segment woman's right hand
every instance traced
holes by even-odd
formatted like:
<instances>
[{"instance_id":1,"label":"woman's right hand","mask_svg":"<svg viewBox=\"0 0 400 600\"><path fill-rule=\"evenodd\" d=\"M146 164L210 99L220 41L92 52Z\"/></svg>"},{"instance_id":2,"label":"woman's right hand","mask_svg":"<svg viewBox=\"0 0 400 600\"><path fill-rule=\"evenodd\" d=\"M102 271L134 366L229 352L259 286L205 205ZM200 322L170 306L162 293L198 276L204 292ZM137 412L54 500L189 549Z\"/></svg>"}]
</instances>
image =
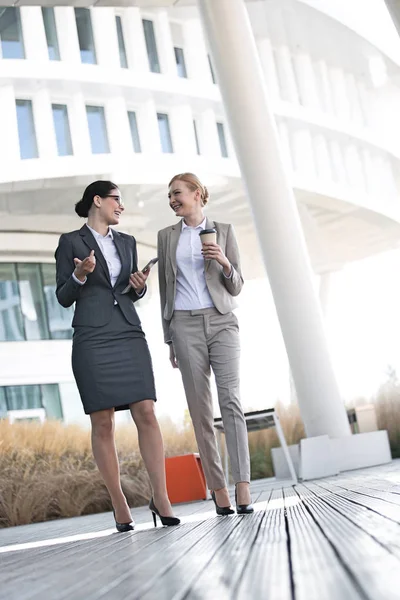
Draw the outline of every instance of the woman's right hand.
<instances>
[{"instance_id":1,"label":"woman's right hand","mask_svg":"<svg viewBox=\"0 0 400 600\"><path fill-rule=\"evenodd\" d=\"M90 251L90 255L83 260L77 259L79 258L74 258L75 267L74 274L80 281L85 282L86 276L94 271L96 264L96 259L94 255L94 250Z\"/></svg>"},{"instance_id":2,"label":"woman's right hand","mask_svg":"<svg viewBox=\"0 0 400 600\"><path fill-rule=\"evenodd\" d=\"M179 368L178 365L175 353L172 342L170 345L169 343L170 360L171 364L174 369Z\"/></svg>"}]
</instances>

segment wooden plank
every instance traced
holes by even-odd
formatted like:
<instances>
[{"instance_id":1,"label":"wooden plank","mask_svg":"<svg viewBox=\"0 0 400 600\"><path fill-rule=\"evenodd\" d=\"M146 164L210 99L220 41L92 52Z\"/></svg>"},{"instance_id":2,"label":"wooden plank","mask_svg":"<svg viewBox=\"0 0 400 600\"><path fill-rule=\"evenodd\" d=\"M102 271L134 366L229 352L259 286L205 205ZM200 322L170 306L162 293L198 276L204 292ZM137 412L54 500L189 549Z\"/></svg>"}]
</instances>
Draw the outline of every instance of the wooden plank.
<instances>
[{"instance_id":1,"label":"wooden plank","mask_svg":"<svg viewBox=\"0 0 400 600\"><path fill-rule=\"evenodd\" d=\"M302 502L295 490L284 490L284 495L288 534L290 542L290 554L294 591L296 600L339 600L343 599L350 600L362 600L364 596L359 587L349 575L343 563L339 561L334 550L324 534Z\"/></svg>"},{"instance_id":2,"label":"wooden plank","mask_svg":"<svg viewBox=\"0 0 400 600\"><path fill-rule=\"evenodd\" d=\"M342 563L364 592L366 597L372 600L398 600L398 590L400 583L400 561L384 547L378 543L368 534L335 510L321 498L317 496L304 486L297 486L296 490L304 504L331 544Z\"/></svg>"},{"instance_id":3,"label":"wooden plank","mask_svg":"<svg viewBox=\"0 0 400 600\"><path fill-rule=\"evenodd\" d=\"M344 495L346 491L330 483L321 482L317 484L307 484L305 487L320 497L334 509L372 537L400 559L400 527L394 526L392 521L382 516L359 504L354 504L348 496ZM321 497L321 489L323 491Z\"/></svg>"},{"instance_id":4,"label":"wooden plank","mask_svg":"<svg viewBox=\"0 0 400 600\"><path fill-rule=\"evenodd\" d=\"M343 491L343 495L354 502L366 507L394 521L398 524L400 523L400 507L388 501L383 498L379 497L379 491L376 496L371 493L364 493L365 489L358 486L353 486L349 483L344 484L340 482L336 483Z\"/></svg>"},{"instance_id":5,"label":"wooden plank","mask_svg":"<svg viewBox=\"0 0 400 600\"><path fill-rule=\"evenodd\" d=\"M289 560L288 540L286 534L284 512L283 495L281 490L274 490L271 495L266 512L260 524L257 537L252 547L242 576L232 596L232 600L256 599L271 600L292 600L292 593Z\"/></svg>"}]
</instances>

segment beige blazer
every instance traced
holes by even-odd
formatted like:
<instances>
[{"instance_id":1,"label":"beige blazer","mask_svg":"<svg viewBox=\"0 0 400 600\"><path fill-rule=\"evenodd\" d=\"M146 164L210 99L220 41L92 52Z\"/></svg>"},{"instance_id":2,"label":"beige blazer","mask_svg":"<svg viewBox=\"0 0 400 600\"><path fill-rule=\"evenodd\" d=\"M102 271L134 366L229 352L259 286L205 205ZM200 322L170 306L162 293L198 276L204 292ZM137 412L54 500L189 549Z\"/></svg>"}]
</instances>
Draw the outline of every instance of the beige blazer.
<instances>
[{"instance_id":1,"label":"beige blazer","mask_svg":"<svg viewBox=\"0 0 400 600\"><path fill-rule=\"evenodd\" d=\"M214 222L206 218L206 229L215 228L217 232L217 242L221 247L232 266L232 276L228 278L224 277L222 267L214 260L205 260L205 277L208 290L216 308L222 314L228 314L238 305L234 299L240 292L244 283L240 267L239 251L234 231L232 225ZM165 343L172 343L169 331L169 326L174 310L176 291L176 278L177 270L176 253L182 226L182 220L176 224L168 227L158 232L158 255L159 261L158 266L161 312Z\"/></svg>"}]
</instances>

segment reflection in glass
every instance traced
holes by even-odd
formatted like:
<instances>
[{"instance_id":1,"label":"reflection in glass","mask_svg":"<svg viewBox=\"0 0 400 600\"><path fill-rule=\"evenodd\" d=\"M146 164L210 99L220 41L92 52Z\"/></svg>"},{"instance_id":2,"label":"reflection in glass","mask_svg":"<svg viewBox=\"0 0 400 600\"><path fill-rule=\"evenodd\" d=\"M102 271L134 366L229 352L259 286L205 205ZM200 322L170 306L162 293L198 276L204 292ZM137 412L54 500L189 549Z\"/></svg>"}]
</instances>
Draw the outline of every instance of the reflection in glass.
<instances>
[{"instance_id":1,"label":"reflection in glass","mask_svg":"<svg viewBox=\"0 0 400 600\"><path fill-rule=\"evenodd\" d=\"M24 59L25 55L21 23L20 14L20 8L9 7L7 8L0 8L0 36L2 52L2 57L6 59Z\"/></svg>"},{"instance_id":2,"label":"reflection in glass","mask_svg":"<svg viewBox=\"0 0 400 600\"><path fill-rule=\"evenodd\" d=\"M163 153L172 153L173 151L171 136L169 123L169 119L167 114L158 113L157 116L158 121L160 138L162 150Z\"/></svg>"},{"instance_id":3,"label":"reflection in glass","mask_svg":"<svg viewBox=\"0 0 400 600\"><path fill-rule=\"evenodd\" d=\"M136 113L132 111L128 111L128 116L132 141L133 149L135 153L141 153L141 147L138 128L137 122Z\"/></svg>"},{"instance_id":4,"label":"reflection in glass","mask_svg":"<svg viewBox=\"0 0 400 600\"><path fill-rule=\"evenodd\" d=\"M60 56L55 18L54 9L53 7L42 7L42 12L44 25L49 56L50 60L60 60Z\"/></svg>"},{"instance_id":5,"label":"reflection in glass","mask_svg":"<svg viewBox=\"0 0 400 600\"><path fill-rule=\"evenodd\" d=\"M182 48L176 47L175 46L174 50L178 76L182 78L187 78L187 73L185 61L184 56L184 52Z\"/></svg>"},{"instance_id":6,"label":"reflection in glass","mask_svg":"<svg viewBox=\"0 0 400 600\"><path fill-rule=\"evenodd\" d=\"M122 25L122 21L120 16L116 16L116 23L118 42L119 49L120 63L121 68L128 68L128 65L126 51L124 38Z\"/></svg>"},{"instance_id":7,"label":"reflection in glass","mask_svg":"<svg viewBox=\"0 0 400 600\"><path fill-rule=\"evenodd\" d=\"M149 63L150 71L156 73L160 73L161 71L159 61L156 41L153 22L150 20L143 20L143 25L145 40Z\"/></svg>"},{"instance_id":8,"label":"reflection in glass","mask_svg":"<svg viewBox=\"0 0 400 600\"><path fill-rule=\"evenodd\" d=\"M8 410L18 410L29 409L42 408L40 385L28 385L26 386L9 386L5 388L7 401Z\"/></svg>"},{"instance_id":9,"label":"reflection in glass","mask_svg":"<svg viewBox=\"0 0 400 600\"><path fill-rule=\"evenodd\" d=\"M86 106L87 117L90 136L92 153L95 154L109 153L110 152L105 119L104 108L99 106Z\"/></svg>"},{"instance_id":10,"label":"reflection in glass","mask_svg":"<svg viewBox=\"0 0 400 600\"><path fill-rule=\"evenodd\" d=\"M221 154L222 157L227 158L228 156L228 152L225 133L224 126L222 123L217 123L217 127L220 146Z\"/></svg>"},{"instance_id":11,"label":"reflection in glass","mask_svg":"<svg viewBox=\"0 0 400 600\"><path fill-rule=\"evenodd\" d=\"M16 100L16 105L18 129L20 152L21 159L38 158L38 152L35 129L32 106L32 102L29 100Z\"/></svg>"},{"instance_id":12,"label":"reflection in glass","mask_svg":"<svg viewBox=\"0 0 400 600\"><path fill-rule=\"evenodd\" d=\"M73 153L67 106L58 104L53 104L52 107L53 118L56 136L58 155L63 156L72 155Z\"/></svg>"},{"instance_id":13,"label":"reflection in glass","mask_svg":"<svg viewBox=\"0 0 400 600\"><path fill-rule=\"evenodd\" d=\"M5 389L4 387L0 387L0 419L6 417L7 415L7 404L6 400Z\"/></svg>"},{"instance_id":14,"label":"reflection in glass","mask_svg":"<svg viewBox=\"0 0 400 600\"><path fill-rule=\"evenodd\" d=\"M71 325L73 314L73 307L69 307L68 309L63 308L58 302L55 293L56 286L55 271L55 264L42 264L43 288L47 312L49 330L51 339L72 339L72 330Z\"/></svg>"},{"instance_id":15,"label":"reflection in glass","mask_svg":"<svg viewBox=\"0 0 400 600\"><path fill-rule=\"evenodd\" d=\"M75 14L78 36L80 49L81 61L83 63L92 64L96 64L96 54L93 35L90 10L85 8L75 8Z\"/></svg>"},{"instance_id":16,"label":"reflection in glass","mask_svg":"<svg viewBox=\"0 0 400 600\"><path fill-rule=\"evenodd\" d=\"M24 321L25 335L27 340L49 339L49 335L45 315L44 299L40 271L40 265L34 264L18 264L17 267L20 295L21 309Z\"/></svg>"},{"instance_id":17,"label":"reflection in glass","mask_svg":"<svg viewBox=\"0 0 400 600\"><path fill-rule=\"evenodd\" d=\"M59 392L59 388L57 384L49 384L45 385L41 385L42 405L46 412L46 419L62 419L63 417L60 396Z\"/></svg>"},{"instance_id":18,"label":"reflection in glass","mask_svg":"<svg viewBox=\"0 0 400 600\"><path fill-rule=\"evenodd\" d=\"M22 314L21 315L20 298L15 265L11 264L0 264L0 341L21 341L25 338L24 334Z\"/></svg>"}]
</instances>

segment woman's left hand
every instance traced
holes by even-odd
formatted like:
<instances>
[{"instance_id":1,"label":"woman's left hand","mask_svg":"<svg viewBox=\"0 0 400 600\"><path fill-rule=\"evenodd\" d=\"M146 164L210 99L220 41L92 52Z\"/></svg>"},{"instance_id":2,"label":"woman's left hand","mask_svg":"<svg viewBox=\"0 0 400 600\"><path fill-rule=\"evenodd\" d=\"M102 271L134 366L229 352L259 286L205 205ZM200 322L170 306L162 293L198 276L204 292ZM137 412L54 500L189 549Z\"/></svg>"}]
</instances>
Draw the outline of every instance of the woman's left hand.
<instances>
[{"instance_id":1,"label":"woman's left hand","mask_svg":"<svg viewBox=\"0 0 400 600\"><path fill-rule=\"evenodd\" d=\"M218 244L209 242L210 243L204 243L202 248L202 252L205 259L210 260L215 260L227 271L231 271L231 265L229 261L225 255L222 249Z\"/></svg>"},{"instance_id":2,"label":"woman's left hand","mask_svg":"<svg viewBox=\"0 0 400 600\"><path fill-rule=\"evenodd\" d=\"M129 280L131 286L132 286L136 293L140 294L143 290L146 284L147 279L150 271L149 270L144 273L140 271L131 274Z\"/></svg>"}]
</instances>

